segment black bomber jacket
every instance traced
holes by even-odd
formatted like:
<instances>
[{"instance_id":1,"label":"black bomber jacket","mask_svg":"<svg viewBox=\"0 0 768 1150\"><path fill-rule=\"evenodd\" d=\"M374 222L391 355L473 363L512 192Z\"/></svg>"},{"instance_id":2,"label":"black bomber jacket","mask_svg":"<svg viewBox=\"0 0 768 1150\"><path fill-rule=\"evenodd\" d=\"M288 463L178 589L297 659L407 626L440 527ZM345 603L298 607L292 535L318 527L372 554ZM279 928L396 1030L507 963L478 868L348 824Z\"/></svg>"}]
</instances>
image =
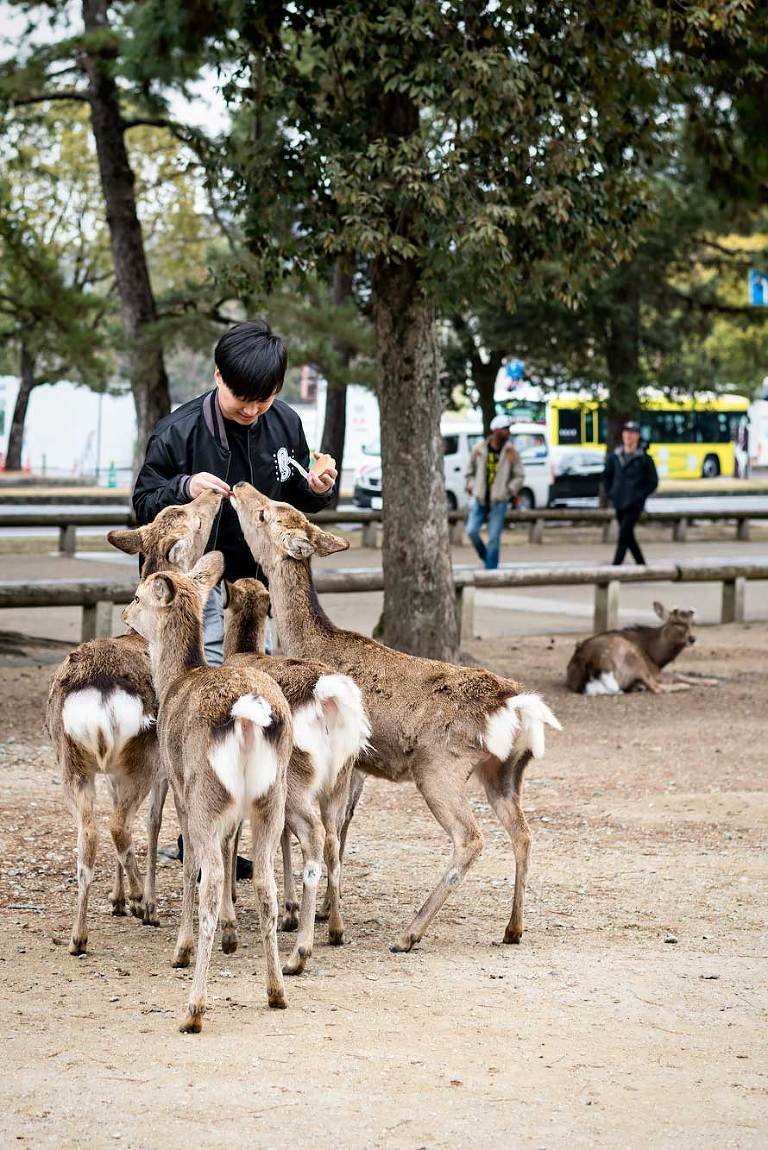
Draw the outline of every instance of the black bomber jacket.
<instances>
[{"instance_id":1,"label":"black bomber jacket","mask_svg":"<svg viewBox=\"0 0 768 1150\"><path fill-rule=\"evenodd\" d=\"M217 394L214 390L188 402L158 422L149 440L145 460L138 474L133 494L133 505L139 525L150 523L164 507L190 502L189 482L192 475L204 470L229 482L244 478L268 497L289 503L303 512L314 512L326 507L332 501L334 490L322 496L311 491L304 478L293 470L289 479L281 479L277 461L277 453L281 447L306 468L310 465L309 450L299 416L287 403L277 399L250 429L244 429L249 474L231 476L233 454L228 441L225 425L217 400ZM212 530L207 550L216 549L218 540L225 556L227 578L233 579L256 574L256 568L229 502L225 501Z\"/></svg>"}]
</instances>

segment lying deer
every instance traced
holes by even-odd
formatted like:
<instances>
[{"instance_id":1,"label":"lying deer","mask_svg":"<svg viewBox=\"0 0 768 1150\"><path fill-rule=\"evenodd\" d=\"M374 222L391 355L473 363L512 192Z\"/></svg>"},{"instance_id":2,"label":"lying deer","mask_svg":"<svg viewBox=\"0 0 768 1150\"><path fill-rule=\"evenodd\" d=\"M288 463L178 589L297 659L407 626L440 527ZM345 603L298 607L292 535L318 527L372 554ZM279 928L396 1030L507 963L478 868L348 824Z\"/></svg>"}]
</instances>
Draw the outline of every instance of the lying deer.
<instances>
[{"instance_id":1,"label":"lying deer","mask_svg":"<svg viewBox=\"0 0 768 1150\"><path fill-rule=\"evenodd\" d=\"M483 848L483 839L467 795L467 781L473 773L480 777L492 808L511 839L516 865L512 913L503 938L506 943L520 943L523 930L523 904L531 834L521 807L522 778L529 759L543 756L546 725L560 729L558 721L538 695L526 693L521 685L479 668L461 667L400 653L362 635L336 628L319 605L309 566L312 555L326 556L347 549L349 544L311 524L303 514L286 504L271 501L245 482L236 484L232 498L247 544L269 579L271 599L284 649L290 656L323 661L354 678L361 687L372 729L371 750L358 761L357 770L393 781L413 781L433 814L453 842L452 862L404 932L390 947L395 951L408 951L421 939L438 910L463 879Z\"/></svg>"},{"instance_id":2,"label":"lying deer","mask_svg":"<svg viewBox=\"0 0 768 1150\"><path fill-rule=\"evenodd\" d=\"M658 693L687 689L688 683L683 676L678 676L678 682L661 682L660 671L678 656L685 647L693 644L692 623L694 612L675 609L668 611L658 602L653 602L654 611L662 621L659 627L639 626L596 634L578 644L568 664L566 683L572 691L589 695L612 695L643 688L653 693ZM711 684L715 681L700 679L699 682Z\"/></svg>"},{"instance_id":3,"label":"lying deer","mask_svg":"<svg viewBox=\"0 0 768 1150\"><path fill-rule=\"evenodd\" d=\"M61 768L64 791L75 815L78 832L78 897L69 950L74 956L85 952L87 944L87 905L96 860L95 779L101 773L109 778L113 796L111 832L117 858L113 888L110 895L114 915L126 914L124 882L127 878L130 911L148 925L159 925L156 909L156 852L167 785L161 770L154 727L157 705L145 641L135 634L83 643L63 661L51 681L45 722ZM109 532L110 543L130 553L145 552L145 570L191 566L202 553L222 497L210 491L183 508L167 508L152 525L135 530ZM150 791L147 869L143 890L133 847L132 828L136 812Z\"/></svg>"},{"instance_id":4,"label":"lying deer","mask_svg":"<svg viewBox=\"0 0 768 1150\"><path fill-rule=\"evenodd\" d=\"M198 561L189 575L155 573L140 583L134 601L123 611L124 622L147 640L159 705L157 725L162 762L169 779L184 840L182 915L173 966L188 967L192 949L194 903L197 871L200 867L198 952L186 1016L181 1026L182 1032L199 1033L206 1001L207 974L220 910L227 954L235 949L238 941L228 877L239 823L250 816L253 844L253 879L266 958L268 1003L280 1009L286 1005L277 947L277 893L272 862L284 824L287 768L292 748L291 713L282 691L271 677L249 665L208 667L203 658L203 610L205 599L223 574L224 560L220 552L211 552Z\"/></svg>"},{"instance_id":5,"label":"lying deer","mask_svg":"<svg viewBox=\"0 0 768 1150\"><path fill-rule=\"evenodd\" d=\"M282 838L286 914L282 929L298 931L296 946L283 968L283 974L301 974L312 952L317 894L323 846L328 875L329 917L329 943L341 946L344 933L340 902L341 869L338 832L345 813L353 764L366 746L370 730L359 687L349 676L335 672L328 664L265 655L265 634L270 599L265 585L256 579L243 579L225 586L225 666L252 666L270 675L281 688L292 710L294 747L289 766L286 805L286 825ZM303 857L303 891L299 919L291 860L291 831L299 841ZM234 890L234 869L229 879Z\"/></svg>"}]
</instances>

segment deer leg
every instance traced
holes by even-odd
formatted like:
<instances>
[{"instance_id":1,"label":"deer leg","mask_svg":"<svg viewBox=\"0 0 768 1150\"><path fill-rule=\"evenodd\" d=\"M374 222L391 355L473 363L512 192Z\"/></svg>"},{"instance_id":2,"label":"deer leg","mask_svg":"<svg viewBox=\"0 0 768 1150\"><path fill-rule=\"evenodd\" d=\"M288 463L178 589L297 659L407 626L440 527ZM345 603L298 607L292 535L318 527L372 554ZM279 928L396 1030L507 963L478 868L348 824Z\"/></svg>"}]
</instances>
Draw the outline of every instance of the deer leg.
<instances>
[{"instance_id":1,"label":"deer leg","mask_svg":"<svg viewBox=\"0 0 768 1150\"><path fill-rule=\"evenodd\" d=\"M143 787L137 785L137 781L129 778L121 778L116 785L117 800L113 809L111 824L111 834L118 858L125 872L131 913L140 918L144 917L143 887L135 855L132 836L132 827L136 812L146 793Z\"/></svg>"},{"instance_id":2,"label":"deer leg","mask_svg":"<svg viewBox=\"0 0 768 1150\"><path fill-rule=\"evenodd\" d=\"M291 832L286 823L281 836L281 846L283 866L285 915L281 921L279 929L286 932L292 932L298 929L299 919L298 915L299 907L292 866L292 855Z\"/></svg>"},{"instance_id":3,"label":"deer leg","mask_svg":"<svg viewBox=\"0 0 768 1150\"><path fill-rule=\"evenodd\" d=\"M321 822L305 795L301 797L305 800L301 808L287 813L286 823L299 840L303 859L303 890L296 942L293 951L282 967L283 974L295 975L302 974L313 948L317 891L321 873L321 864L323 849L323 834Z\"/></svg>"},{"instance_id":4,"label":"deer leg","mask_svg":"<svg viewBox=\"0 0 768 1150\"><path fill-rule=\"evenodd\" d=\"M70 794L75 810L78 832L77 855L77 877L78 891L77 904L69 947L69 954L78 955L86 953L87 939L87 914L88 898L94 870L97 846L97 831L94 817L95 797L95 783L94 776L84 778L80 777L69 784Z\"/></svg>"},{"instance_id":5,"label":"deer leg","mask_svg":"<svg viewBox=\"0 0 768 1150\"><path fill-rule=\"evenodd\" d=\"M108 897L112 907L112 914L115 916L125 916L127 913L125 906L124 871L119 859L115 860L114 880L113 885Z\"/></svg>"},{"instance_id":6,"label":"deer leg","mask_svg":"<svg viewBox=\"0 0 768 1150\"><path fill-rule=\"evenodd\" d=\"M236 820L224 833L222 837L222 852L224 876L224 887L220 914L222 925L222 947L223 953L228 954L234 953L237 949L238 944L236 914L232 895L235 884L237 840L239 837L240 821Z\"/></svg>"},{"instance_id":7,"label":"deer leg","mask_svg":"<svg viewBox=\"0 0 768 1150\"><path fill-rule=\"evenodd\" d=\"M178 820L181 828L184 847L183 862L183 887L181 917L175 950L171 965L177 968L189 967L193 945L194 907L197 870L194 847L190 837L186 813L178 799L174 796Z\"/></svg>"},{"instance_id":8,"label":"deer leg","mask_svg":"<svg viewBox=\"0 0 768 1150\"><path fill-rule=\"evenodd\" d=\"M153 784L150 795L150 802L147 817L147 832L148 842L147 865L144 889L144 910L143 921L144 925L160 926L157 914L156 902L157 849L162 822L163 810L168 788L168 782L164 775L159 775Z\"/></svg>"},{"instance_id":9,"label":"deer leg","mask_svg":"<svg viewBox=\"0 0 768 1150\"><path fill-rule=\"evenodd\" d=\"M337 828L339 847L339 899L341 896L341 884L343 860L349 828L365 784L365 776L359 771L354 769L350 772L349 783L345 805L341 806ZM331 914L331 893L328 887L322 909L315 914L318 921L327 921Z\"/></svg>"},{"instance_id":10,"label":"deer leg","mask_svg":"<svg viewBox=\"0 0 768 1150\"><path fill-rule=\"evenodd\" d=\"M502 940L506 943L520 943L523 932L523 911L531 838L530 829L521 806L522 774L525 762L514 764L502 764L495 761L482 766L478 771L491 806L500 822L509 835L515 859L515 877L512 912Z\"/></svg>"},{"instance_id":11,"label":"deer leg","mask_svg":"<svg viewBox=\"0 0 768 1150\"><path fill-rule=\"evenodd\" d=\"M327 871L327 896L329 931L329 944L337 946L344 945L344 927L341 909L341 853L338 829L342 815L347 805L349 782L349 772L338 778L335 786L330 795L321 800L321 816L325 833L325 843L324 854Z\"/></svg>"},{"instance_id":12,"label":"deer leg","mask_svg":"<svg viewBox=\"0 0 768 1150\"><path fill-rule=\"evenodd\" d=\"M229 877L231 892L231 897L233 905L237 902L237 859L242 828L242 819L237 824L232 851L231 873Z\"/></svg>"},{"instance_id":13,"label":"deer leg","mask_svg":"<svg viewBox=\"0 0 768 1150\"><path fill-rule=\"evenodd\" d=\"M224 865L221 839L218 829L213 829L210 821L205 828L199 825L191 828L191 836L194 841L194 854L200 860L201 876L199 896L198 950L186 1016L180 1027L181 1033L199 1033L202 1028L202 1017L206 1004L206 990L208 973L224 886ZM188 844L185 836L185 863Z\"/></svg>"},{"instance_id":14,"label":"deer leg","mask_svg":"<svg viewBox=\"0 0 768 1150\"><path fill-rule=\"evenodd\" d=\"M389 948L394 952L407 952L422 938L432 920L452 892L461 884L468 870L483 850L483 838L465 792L465 776L419 771L414 773L414 779L431 812L449 836L453 844L453 857L450 865L415 916L406 930Z\"/></svg>"},{"instance_id":15,"label":"deer leg","mask_svg":"<svg viewBox=\"0 0 768 1150\"><path fill-rule=\"evenodd\" d=\"M266 984L269 1007L281 1009L286 1007L283 976L280 966L277 942L278 899L274 874L273 859L284 824L284 809L282 799L278 802L273 798L265 803L255 803L252 808L253 868L253 882L259 914L260 926L266 959Z\"/></svg>"}]
</instances>

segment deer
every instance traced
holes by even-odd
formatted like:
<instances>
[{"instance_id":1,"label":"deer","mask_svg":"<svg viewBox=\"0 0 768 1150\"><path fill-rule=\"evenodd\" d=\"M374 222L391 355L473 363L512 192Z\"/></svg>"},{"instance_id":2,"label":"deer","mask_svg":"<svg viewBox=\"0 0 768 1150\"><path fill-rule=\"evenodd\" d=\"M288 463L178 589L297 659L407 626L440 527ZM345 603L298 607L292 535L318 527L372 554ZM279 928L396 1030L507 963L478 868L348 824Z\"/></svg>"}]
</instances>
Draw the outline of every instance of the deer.
<instances>
[{"instance_id":1,"label":"deer","mask_svg":"<svg viewBox=\"0 0 768 1150\"><path fill-rule=\"evenodd\" d=\"M639 625L620 630L598 633L577 644L569 662L566 675L567 686L574 692L589 695L615 695L642 688L655 694L689 689L691 680L678 673L676 682L663 682L659 673L687 647L696 643L692 632L693 610L667 609L657 600L652 606L662 625L655 627ZM717 680L698 678L696 682L712 686Z\"/></svg>"},{"instance_id":2,"label":"deer","mask_svg":"<svg viewBox=\"0 0 768 1150\"><path fill-rule=\"evenodd\" d=\"M146 925L159 926L156 908L156 854L167 784L161 768L154 725L157 707L146 642L137 634L87 641L68 654L52 678L47 702L46 725L60 768L65 796L73 812L77 829L77 901L68 952L76 957L87 950L87 911L98 846L95 818L96 779L100 774L109 778L113 800L111 834L116 854L115 878L109 897L114 916L126 916L125 884L127 880L129 910ZM186 506L166 508L149 527L108 533L109 542L123 551L145 554L144 572L172 566L189 567L200 557L221 503L221 495L208 491ZM133 823L139 807L151 791L147 821L148 855L143 888L133 846Z\"/></svg>"},{"instance_id":3,"label":"deer","mask_svg":"<svg viewBox=\"0 0 768 1150\"><path fill-rule=\"evenodd\" d=\"M253 845L253 880L266 959L266 997L271 1008L285 1008L286 1002L277 944L278 899L272 864L284 824L288 765L293 744L291 711L282 692L272 677L248 664L212 667L205 664L203 652L203 607L208 594L223 576L224 558L215 550L200 558L188 575L176 572L154 573L140 583L133 601L123 611L124 622L146 639L159 702L157 729L162 762L170 783L184 840L182 916L172 966L181 968L189 966L193 944L193 919L197 871L200 867L197 959L181 1032L199 1034L206 1005L207 978L218 919L221 915L224 953L233 953L238 943L230 881L236 833L244 818L250 817Z\"/></svg>"},{"instance_id":4,"label":"deer","mask_svg":"<svg viewBox=\"0 0 768 1150\"><path fill-rule=\"evenodd\" d=\"M551 710L538 695L483 668L461 666L402 653L360 634L335 627L320 605L311 575L311 558L347 550L348 542L319 528L289 504L272 501L247 483L238 483L230 496L249 547L266 575L283 648L290 657L319 659L354 678L360 686L371 726L370 749L356 764L358 771L394 782L412 781L453 845L450 864L404 931L389 946L396 954L413 950L450 894L457 889L483 849L483 838L467 794L467 783L473 774L481 780L491 807L510 838L515 861L515 880L511 914L504 933L504 943L520 943L523 932L523 908L531 835L521 804L524 772L529 761L545 754L545 728L562 729Z\"/></svg>"},{"instance_id":5,"label":"deer","mask_svg":"<svg viewBox=\"0 0 768 1150\"><path fill-rule=\"evenodd\" d=\"M341 907L341 870L339 830L347 808L350 776L354 762L366 748L370 728L357 682L324 663L265 654L266 627L271 597L261 580L250 578L224 584L224 644L225 666L253 666L269 674L281 688L292 710L294 746L289 765L285 828L281 839L284 874L285 915L281 925L286 932L299 929L294 950L282 968L285 975L301 974L312 953L321 856L325 857L328 878L329 944L340 947L345 939ZM303 857L303 892L299 919L291 857L291 832L299 840ZM229 878L234 891L234 869Z\"/></svg>"}]
</instances>

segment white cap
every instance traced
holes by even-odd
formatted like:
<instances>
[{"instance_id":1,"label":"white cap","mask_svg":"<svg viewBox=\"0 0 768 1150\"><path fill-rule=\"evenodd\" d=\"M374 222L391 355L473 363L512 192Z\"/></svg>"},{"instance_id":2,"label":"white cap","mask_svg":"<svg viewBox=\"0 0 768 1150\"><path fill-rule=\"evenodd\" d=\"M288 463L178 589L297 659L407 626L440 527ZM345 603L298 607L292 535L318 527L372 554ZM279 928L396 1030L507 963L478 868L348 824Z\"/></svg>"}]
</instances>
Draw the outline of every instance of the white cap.
<instances>
[{"instance_id":1,"label":"white cap","mask_svg":"<svg viewBox=\"0 0 768 1150\"><path fill-rule=\"evenodd\" d=\"M510 417L502 414L503 415L498 415L493 418L490 424L490 430L492 431L510 428L512 421Z\"/></svg>"}]
</instances>

